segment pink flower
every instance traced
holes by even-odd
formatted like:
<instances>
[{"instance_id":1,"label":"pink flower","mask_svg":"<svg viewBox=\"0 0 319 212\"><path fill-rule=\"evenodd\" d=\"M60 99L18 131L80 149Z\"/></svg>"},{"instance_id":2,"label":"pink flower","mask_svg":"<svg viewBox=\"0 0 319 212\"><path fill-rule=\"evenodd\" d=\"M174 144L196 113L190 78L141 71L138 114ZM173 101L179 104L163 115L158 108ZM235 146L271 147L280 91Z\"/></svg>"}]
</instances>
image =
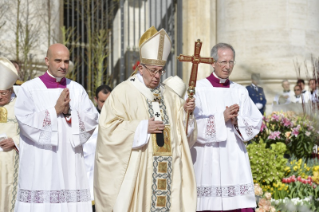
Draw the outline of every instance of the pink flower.
<instances>
[{"instance_id":1,"label":"pink flower","mask_svg":"<svg viewBox=\"0 0 319 212\"><path fill-rule=\"evenodd\" d=\"M274 114L273 114L271 118L272 121L276 120L274 121L279 121L279 117L280 118L278 115Z\"/></svg>"},{"instance_id":2,"label":"pink flower","mask_svg":"<svg viewBox=\"0 0 319 212\"><path fill-rule=\"evenodd\" d=\"M282 120L282 124L286 127L290 127L292 124L292 122L287 118L283 118Z\"/></svg>"},{"instance_id":3,"label":"pink flower","mask_svg":"<svg viewBox=\"0 0 319 212\"><path fill-rule=\"evenodd\" d=\"M300 125L298 125L298 126L292 129L292 136L293 136L297 137L299 134Z\"/></svg>"},{"instance_id":4,"label":"pink flower","mask_svg":"<svg viewBox=\"0 0 319 212\"><path fill-rule=\"evenodd\" d=\"M266 130L267 128L267 127L264 122L262 122L260 132L263 132L265 128Z\"/></svg>"},{"instance_id":5,"label":"pink flower","mask_svg":"<svg viewBox=\"0 0 319 212\"><path fill-rule=\"evenodd\" d=\"M268 139L272 140L276 140L276 138L280 139L280 136L281 132L279 131L274 131L276 132L272 132L268 137Z\"/></svg>"},{"instance_id":6,"label":"pink flower","mask_svg":"<svg viewBox=\"0 0 319 212\"><path fill-rule=\"evenodd\" d=\"M276 207L270 206L270 210L268 211L272 212L276 212L277 210L274 208Z\"/></svg>"},{"instance_id":7,"label":"pink flower","mask_svg":"<svg viewBox=\"0 0 319 212\"><path fill-rule=\"evenodd\" d=\"M259 200L258 206L261 208L266 209L266 211L268 211L270 206L271 206L271 202L270 201L263 198Z\"/></svg>"},{"instance_id":8,"label":"pink flower","mask_svg":"<svg viewBox=\"0 0 319 212\"><path fill-rule=\"evenodd\" d=\"M313 128L314 127L310 126L308 128L309 131L313 130Z\"/></svg>"}]
</instances>

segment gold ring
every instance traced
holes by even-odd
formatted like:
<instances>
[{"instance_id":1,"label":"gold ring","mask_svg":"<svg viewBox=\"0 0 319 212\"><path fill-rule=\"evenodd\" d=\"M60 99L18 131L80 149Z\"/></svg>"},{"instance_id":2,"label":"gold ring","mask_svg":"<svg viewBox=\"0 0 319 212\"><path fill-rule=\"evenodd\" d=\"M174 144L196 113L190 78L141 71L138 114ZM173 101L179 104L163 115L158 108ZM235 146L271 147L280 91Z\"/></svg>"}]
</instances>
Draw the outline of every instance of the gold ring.
<instances>
[{"instance_id":1,"label":"gold ring","mask_svg":"<svg viewBox=\"0 0 319 212\"><path fill-rule=\"evenodd\" d=\"M157 131L160 129L156 128L156 132Z\"/></svg>"}]
</instances>

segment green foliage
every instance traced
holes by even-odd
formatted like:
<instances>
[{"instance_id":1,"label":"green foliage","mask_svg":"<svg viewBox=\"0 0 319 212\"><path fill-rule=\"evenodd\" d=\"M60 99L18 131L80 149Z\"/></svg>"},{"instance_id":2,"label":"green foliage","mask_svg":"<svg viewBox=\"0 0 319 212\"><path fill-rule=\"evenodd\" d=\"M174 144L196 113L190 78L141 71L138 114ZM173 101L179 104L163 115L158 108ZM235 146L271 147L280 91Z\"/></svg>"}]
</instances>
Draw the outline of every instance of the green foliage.
<instances>
[{"instance_id":1,"label":"green foliage","mask_svg":"<svg viewBox=\"0 0 319 212\"><path fill-rule=\"evenodd\" d=\"M261 141L258 143L253 143L247 146L247 148L250 160L253 179L257 182L264 184L269 184L280 181L284 177L285 171L284 169L287 161L283 156L286 150L286 146L282 143L271 144L271 148L266 148L266 144Z\"/></svg>"}]
</instances>

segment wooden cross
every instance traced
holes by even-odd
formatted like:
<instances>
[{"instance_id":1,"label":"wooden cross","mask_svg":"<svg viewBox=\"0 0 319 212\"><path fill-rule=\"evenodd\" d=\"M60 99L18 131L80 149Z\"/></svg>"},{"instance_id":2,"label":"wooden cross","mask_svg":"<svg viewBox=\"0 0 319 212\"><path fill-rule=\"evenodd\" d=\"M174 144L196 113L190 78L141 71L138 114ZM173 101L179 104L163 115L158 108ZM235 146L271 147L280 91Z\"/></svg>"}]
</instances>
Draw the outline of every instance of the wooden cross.
<instances>
[{"instance_id":1,"label":"wooden cross","mask_svg":"<svg viewBox=\"0 0 319 212\"><path fill-rule=\"evenodd\" d=\"M188 92L188 96L191 100L195 94L195 90L197 78L198 68L199 63L212 64L214 63L214 59L210 57L201 57L200 54L201 49L202 45L202 43L199 38L195 43L194 54L193 56L189 56L181 54L176 58L181 62L191 62L192 64L191 74L190 76L189 83L189 87L187 91ZM187 135L188 127L188 122L190 113L188 112L187 118L186 133Z\"/></svg>"}]
</instances>

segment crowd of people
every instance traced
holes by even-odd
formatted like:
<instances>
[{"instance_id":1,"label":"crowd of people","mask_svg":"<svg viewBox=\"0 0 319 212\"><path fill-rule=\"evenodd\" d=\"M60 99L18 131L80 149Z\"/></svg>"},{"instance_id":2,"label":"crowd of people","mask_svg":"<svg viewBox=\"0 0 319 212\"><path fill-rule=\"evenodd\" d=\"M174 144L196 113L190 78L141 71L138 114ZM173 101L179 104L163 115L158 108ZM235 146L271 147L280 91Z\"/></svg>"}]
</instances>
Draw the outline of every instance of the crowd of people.
<instances>
[{"instance_id":1,"label":"crowd of people","mask_svg":"<svg viewBox=\"0 0 319 212\"><path fill-rule=\"evenodd\" d=\"M281 83L283 90L276 93L272 105L280 105L284 106L285 105L291 105L291 103L304 104L309 103L309 105L317 104L319 102L319 98L318 81L313 78L308 80L308 86L309 90L306 90L306 86L305 80L299 78L291 91L289 80L285 79ZM260 74L255 74L255 73L251 75L252 83L251 85L246 86L246 88L252 101L254 102L256 106L263 115L265 114L266 105L267 101L263 88L259 86L260 84ZM280 110L284 109L284 107L279 107ZM289 107L290 110L293 110L293 107ZM279 109L273 107L272 110Z\"/></svg>"},{"instance_id":2,"label":"crowd of people","mask_svg":"<svg viewBox=\"0 0 319 212\"><path fill-rule=\"evenodd\" d=\"M164 28L159 31L152 27L141 36L139 45L140 61L131 77L113 89L104 84L97 88L94 99L97 106L95 107L84 88L78 83L66 78L69 64L69 50L63 44L54 44L49 47L45 60L48 70L41 76L23 83L18 92L14 92L14 85L18 78L17 67L5 57L0 59L0 212L89 212L93 210L100 212L113 212L169 211L176 212L215 211L252 212L256 206L254 187L249 159L245 144L259 133L266 104L266 99L262 88L258 86L261 77L256 74L252 75L252 85L245 87L229 80L235 64L235 50L230 44L222 43L216 44L211 51L214 72L206 78L198 81L194 98L184 95L187 86L177 77L170 78L161 83L167 58L171 50L171 41ZM309 81L310 93L304 92L304 81L299 80L295 88L295 97L310 98L318 92L315 81ZM282 84L285 90L274 99L279 104L294 100L289 89L289 83L286 79Z\"/></svg>"},{"instance_id":3,"label":"crowd of people","mask_svg":"<svg viewBox=\"0 0 319 212\"><path fill-rule=\"evenodd\" d=\"M308 82L309 91L305 89L305 81L302 79L298 79L296 83L293 88L293 91L290 90L290 82L287 80L283 80L282 83L283 91L279 93L275 96L274 101L277 104L301 103L316 102L318 101L318 84L316 79L310 79Z\"/></svg>"}]
</instances>

